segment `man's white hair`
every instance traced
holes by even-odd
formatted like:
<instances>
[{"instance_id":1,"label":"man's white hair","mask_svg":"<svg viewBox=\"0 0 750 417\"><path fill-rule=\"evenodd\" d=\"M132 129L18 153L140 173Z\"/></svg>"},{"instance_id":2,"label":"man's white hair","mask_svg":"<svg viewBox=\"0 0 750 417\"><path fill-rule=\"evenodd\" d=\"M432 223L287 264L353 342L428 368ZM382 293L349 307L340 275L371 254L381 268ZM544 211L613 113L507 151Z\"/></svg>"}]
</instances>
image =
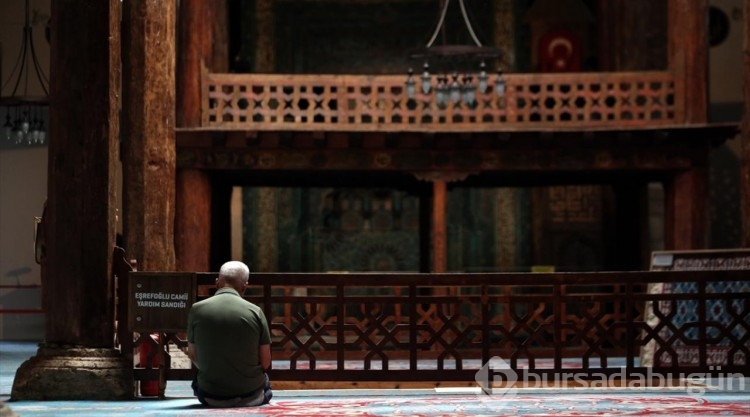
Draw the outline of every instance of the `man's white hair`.
<instances>
[{"instance_id":1,"label":"man's white hair","mask_svg":"<svg viewBox=\"0 0 750 417\"><path fill-rule=\"evenodd\" d=\"M249 267L245 263L238 261L229 261L222 265L219 272L219 276L224 278L228 281L236 282L240 284L243 284L247 282L249 278Z\"/></svg>"}]
</instances>

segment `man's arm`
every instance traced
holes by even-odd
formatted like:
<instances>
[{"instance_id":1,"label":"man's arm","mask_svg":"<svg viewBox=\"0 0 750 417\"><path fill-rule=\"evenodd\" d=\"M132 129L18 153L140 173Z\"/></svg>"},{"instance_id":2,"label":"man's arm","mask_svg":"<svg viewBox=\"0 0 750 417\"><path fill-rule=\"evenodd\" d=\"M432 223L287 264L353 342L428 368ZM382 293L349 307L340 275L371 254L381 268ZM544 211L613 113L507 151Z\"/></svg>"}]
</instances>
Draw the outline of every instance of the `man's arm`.
<instances>
[{"instance_id":1,"label":"man's arm","mask_svg":"<svg viewBox=\"0 0 750 417\"><path fill-rule=\"evenodd\" d=\"M197 350L196 346L192 343L189 342L188 345L187 352L186 352L188 356L196 368L200 369L197 362ZM269 354L270 356L270 352L269 350Z\"/></svg>"},{"instance_id":2,"label":"man's arm","mask_svg":"<svg viewBox=\"0 0 750 417\"><path fill-rule=\"evenodd\" d=\"M270 344L259 345L259 355L260 363L264 370L270 369L271 363L271 355Z\"/></svg>"}]
</instances>

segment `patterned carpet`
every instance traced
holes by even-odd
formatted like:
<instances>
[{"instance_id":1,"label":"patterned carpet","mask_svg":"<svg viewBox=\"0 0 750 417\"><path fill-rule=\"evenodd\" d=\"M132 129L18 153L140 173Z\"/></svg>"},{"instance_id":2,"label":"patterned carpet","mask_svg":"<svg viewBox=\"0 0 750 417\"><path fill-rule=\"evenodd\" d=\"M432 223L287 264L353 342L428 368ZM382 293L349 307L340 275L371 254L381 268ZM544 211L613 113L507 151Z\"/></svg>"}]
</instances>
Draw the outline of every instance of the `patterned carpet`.
<instances>
[{"instance_id":1,"label":"patterned carpet","mask_svg":"<svg viewBox=\"0 0 750 417\"><path fill-rule=\"evenodd\" d=\"M398 395L382 396L369 393L369 395L347 396L322 395L305 397L279 396L269 405L256 408L224 409L207 409L200 407L196 400L191 398L171 398L164 400L141 400L122 402L54 401L50 402L12 402L8 404L19 417L46 416L192 416L215 415L269 416L501 416L654 416L750 416L750 397L747 393L696 398L678 394L672 395L652 394L646 395L618 394L522 394L508 400L496 399L492 397L479 397L471 394L457 395L417 395L405 393Z\"/></svg>"},{"instance_id":2,"label":"patterned carpet","mask_svg":"<svg viewBox=\"0 0 750 417\"><path fill-rule=\"evenodd\" d=\"M69 417L103 416L107 417L236 415L247 416L448 416L636 416L750 416L750 386L746 383L729 391L709 390L701 396L690 396L684 389L638 390L623 388L589 389L548 389L524 388L502 395L484 396L467 389L442 392L425 389L401 390L333 390L277 391L270 405L255 408L233 409L205 409L191 395L188 381L169 381L165 400L141 399L130 401L23 401L8 402L15 371L25 359L35 354L37 345L30 343L0 342L0 401L5 401L14 413L20 417L54 416Z\"/></svg>"}]
</instances>

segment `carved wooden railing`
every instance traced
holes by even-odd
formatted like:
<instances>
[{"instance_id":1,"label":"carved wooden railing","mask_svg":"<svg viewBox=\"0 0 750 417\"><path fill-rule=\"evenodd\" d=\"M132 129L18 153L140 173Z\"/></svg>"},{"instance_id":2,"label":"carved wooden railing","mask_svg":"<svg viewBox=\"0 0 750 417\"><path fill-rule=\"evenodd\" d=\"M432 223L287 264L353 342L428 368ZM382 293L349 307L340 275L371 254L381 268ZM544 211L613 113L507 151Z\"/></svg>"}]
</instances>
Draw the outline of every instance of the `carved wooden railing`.
<instances>
[{"instance_id":1,"label":"carved wooden railing","mask_svg":"<svg viewBox=\"0 0 750 417\"><path fill-rule=\"evenodd\" d=\"M202 128L225 130L265 131L271 130L290 131L308 130L327 131L491 131L508 129L577 128L674 125L682 122L682 92L677 90L674 74L667 72L616 72L548 74L505 74L507 89L502 98L496 94L492 86L484 93L478 93L474 106L461 102L439 106L431 96L418 92L414 99L407 98L404 75L342 75L220 74L204 72L202 87Z\"/></svg>"},{"instance_id":2,"label":"carved wooden railing","mask_svg":"<svg viewBox=\"0 0 750 417\"><path fill-rule=\"evenodd\" d=\"M452 381L473 382L477 370L495 355L504 359L515 372L545 377L570 372L571 367L600 375L657 373L662 375L736 373L750 377L750 299L747 293L707 293L707 284L722 281L737 281L750 285L749 271L664 271L530 274L416 274L400 273L378 274L253 274L245 298L263 307L271 327L274 364L270 376L277 381ZM697 349L697 362L687 365L683 362L658 363L647 370L640 362L641 348L647 345L657 348L659 357L679 355L672 345L676 339ZM152 369L148 366L135 369L135 379L192 379L193 369ZM645 291L646 285L661 282L686 282L694 284L695 293L650 294ZM213 291L215 274L199 273L197 299L208 297ZM697 310L689 323L675 320L678 303L693 302ZM710 361L709 346L728 345L731 353L723 364ZM169 344L185 347L186 341L173 332L161 336L159 349ZM717 321L707 307L724 309L732 320ZM646 324L645 316L658 316L660 320ZM170 364L167 352L159 363ZM138 341L152 340L143 334Z\"/></svg>"}]
</instances>

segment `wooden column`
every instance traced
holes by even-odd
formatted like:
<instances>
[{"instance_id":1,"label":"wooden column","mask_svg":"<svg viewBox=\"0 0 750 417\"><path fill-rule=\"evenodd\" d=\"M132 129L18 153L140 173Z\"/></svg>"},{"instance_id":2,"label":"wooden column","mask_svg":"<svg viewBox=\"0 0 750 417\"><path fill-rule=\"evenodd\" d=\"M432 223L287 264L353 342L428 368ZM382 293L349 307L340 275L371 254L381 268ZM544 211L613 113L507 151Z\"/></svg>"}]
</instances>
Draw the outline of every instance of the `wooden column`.
<instances>
[{"instance_id":1,"label":"wooden column","mask_svg":"<svg viewBox=\"0 0 750 417\"><path fill-rule=\"evenodd\" d=\"M740 172L742 232L742 245L747 248L750 247L750 0L744 0L744 35L743 39L744 61L744 108L741 138L740 154L741 164Z\"/></svg>"},{"instance_id":2,"label":"wooden column","mask_svg":"<svg viewBox=\"0 0 750 417\"><path fill-rule=\"evenodd\" d=\"M668 64L670 69L677 76L676 82L678 116L682 114L684 123L693 124L707 123L708 107L708 38L707 34L708 14L708 0L668 0ZM665 183L665 248L676 250L705 248L707 240L708 218L708 170L705 161L699 163L690 170L676 175ZM704 153L707 159L710 149L706 148Z\"/></svg>"},{"instance_id":3,"label":"wooden column","mask_svg":"<svg viewBox=\"0 0 750 417\"><path fill-rule=\"evenodd\" d=\"M665 41L670 33L667 28L668 14L668 2L648 0L599 0L597 4L599 64L600 71L635 71L664 70L667 66L667 46ZM644 254L649 253L648 236L648 183L636 184L613 184L613 205L605 213L607 230L613 233L614 239L607 239L607 260L605 264L611 270L629 270L641 268L644 264Z\"/></svg>"},{"instance_id":4,"label":"wooden column","mask_svg":"<svg viewBox=\"0 0 750 417\"><path fill-rule=\"evenodd\" d=\"M516 225L526 220L519 216L518 204L519 196L519 190L515 188L500 188L495 191L494 198L495 202L494 207L495 231L495 266L500 271L512 271L516 268L519 257L518 252L523 249L519 248L520 239L516 230Z\"/></svg>"},{"instance_id":5,"label":"wooden column","mask_svg":"<svg viewBox=\"0 0 750 417\"><path fill-rule=\"evenodd\" d=\"M276 63L275 52L276 52L275 41L275 29L274 24L275 20L273 0L256 0L255 5L254 38L256 39L255 56L255 64L254 62L255 71L261 73L274 72Z\"/></svg>"},{"instance_id":6,"label":"wooden column","mask_svg":"<svg viewBox=\"0 0 750 417\"><path fill-rule=\"evenodd\" d=\"M673 250L705 249L707 240L708 208L706 204L708 197L708 169L704 167L696 167L690 170L676 175L664 183L665 195L665 249Z\"/></svg>"},{"instance_id":7,"label":"wooden column","mask_svg":"<svg viewBox=\"0 0 750 417\"><path fill-rule=\"evenodd\" d=\"M226 2L209 2L202 0L182 0L179 7L178 50L176 85L176 114L178 126L192 128L201 126L201 78L203 65L213 71L227 72L228 68L228 42L225 36L219 36L226 30ZM175 247L176 269L186 271L210 271L210 263L212 224L212 189L211 180L206 171L195 169L178 169L176 174L175 205ZM224 26L219 29L217 22ZM214 47L221 42L222 47Z\"/></svg>"},{"instance_id":8,"label":"wooden column","mask_svg":"<svg viewBox=\"0 0 750 417\"><path fill-rule=\"evenodd\" d=\"M51 5L50 94L48 166L48 200L45 214L46 240L46 260L43 287L43 307L46 316L45 339L34 356L25 361L16 371L11 394L11 400L125 400L133 397L132 355L130 360L114 347L115 321L114 281L112 275L113 252L116 236L117 180L120 97L120 1L53 0Z\"/></svg>"},{"instance_id":9,"label":"wooden column","mask_svg":"<svg viewBox=\"0 0 750 417\"><path fill-rule=\"evenodd\" d=\"M43 286L46 317L46 342L96 347L112 347L114 332L114 291L111 273L112 255L116 232L116 164L118 160L120 73L119 0L93 2L79 0L75 1L52 1L50 110L49 131L48 198L45 221L47 253Z\"/></svg>"},{"instance_id":10,"label":"wooden column","mask_svg":"<svg viewBox=\"0 0 750 417\"><path fill-rule=\"evenodd\" d=\"M447 183L452 182L463 181L471 174L467 172L421 172L414 175L419 180L428 182L432 185L431 196L431 202L427 203L425 198L420 199L420 217L422 221L420 227L420 233L423 240L430 239L431 259L432 259L431 270L422 272L443 273L448 271L447 259ZM427 214L427 205L431 210L431 229L427 237L425 235L424 218ZM420 265L423 270L426 257L421 255ZM420 250L428 246L421 245Z\"/></svg>"},{"instance_id":11,"label":"wooden column","mask_svg":"<svg viewBox=\"0 0 750 417\"><path fill-rule=\"evenodd\" d=\"M262 272L278 272L278 220L277 216L278 210L277 203L278 205L276 190L271 187L260 187L257 194L259 215L257 232L259 242L261 242L258 260L257 271Z\"/></svg>"},{"instance_id":12,"label":"wooden column","mask_svg":"<svg viewBox=\"0 0 750 417\"><path fill-rule=\"evenodd\" d=\"M278 270L278 222L276 206L277 202L277 190L272 187L259 187L257 195L259 199L258 204L260 208L258 225L259 224L258 237L265 243L260 247L261 255L258 260L257 271L273 272ZM256 40L254 62L254 71L261 73L274 73L276 63L275 52L276 52L274 30L275 17L274 13L273 0L256 0L255 5L255 17L252 29Z\"/></svg>"},{"instance_id":13,"label":"wooden column","mask_svg":"<svg viewBox=\"0 0 750 417\"><path fill-rule=\"evenodd\" d=\"M681 108L685 123L706 123L708 114L708 37L707 33L708 17L708 0L668 0L668 66L678 77L675 88L679 94L677 98L684 97L683 101L675 103Z\"/></svg>"},{"instance_id":14,"label":"wooden column","mask_svg":"<svg viewBox=\"0 0 750 417\"><path fill-rule=\"evenodd\" d=\"M176 0L149 1L145 0L128 0L123 2L123 49L126 55L123 61L123 109L124 125L123 151L124 227L123 234L128 257L137 259L140 270L165 271L175 269L174 231L175 215L175 182L176 160L175 137L175 43Z\"/></svg>"},{"instance_id":15,"label":"wooden column","mask_svg":"<svg viewBox=\"0 0 750 417\"><path fill-rule=\"evenodd\" d=\"M447 271L447 227L446 222L447 200L447 185L445 180L441 179L435 179L432 181L433 187L432 224L432 238L433 264L431 272L438 273L443 273Z\"/></svg>"},{"instance_id":16,"label":"wooden column","mask_svg":"<svg viewBox=\"0 0 750 417\"><path fill-rule=\"evenodd\" d=\"M228 1L219 1L215 2L208 2L211 6L211 27L213 38L211 53L212 53L209 68L214 72L218 72L223 73L230 72L230 66L229 47L230 43L229 28L229 10Z\"/></svg>"},{"instance_id":17,"label":"wooden column","mask_svg":"<svg viewBox=\"0 0 750 417\"><path fill-rule=\"evenodd\" d=\"M175 252L176 256L176 269L183 271L210 271L211 235L212 190L210 180L204 171L193 169L182 169L177 171L176 184Z\"/></svg>"},{"instance_id":18,"label":"wooden column","mask_svg":"<svg viewBox=\"0 0 750 417\"><path fill-rule=\"evenodd\" d=\"M179 10L179 24L177 32L178 47L177 51L176 96L176 110L177 126L182 127L199 127L201 120L201 83L202 65L210 66L211 62L206 58L210 57L213 34L208 17L213 3L200 0L181 0Z\"/></svg>"},{"instance_id":19,"label":"wooden column","mask_svg":"<svg viewBox=\"0 0 750 417\"><path fill-rule=\"evenodd\" d=\"M494 1L493 6L494 30L492 38L492 44L501 50L502 53L497 64L506 71L511 71L515 69L516 65L516 53L515 48L516 38L515 34L517 7L519 6L513 1ZM493 69L494 63L488 64L488 68Z\"/></svg>"},{"instance_id":20,"label":"wooden column","mask_svg":"<svg viewBox=\"0 0 750 417\"><path fill-rule=\"evenodd\" d=\"M177 122L178 127L199 127L201 120L201 77L203 64L212 72L229 72L227 13L226 2L222 1L188 0L181 0L179 10L179 26L177 30L178 47L177 54L176 94Z\"/></svg>"},{"instance_id":21,"label":"wooden column","mask_svg":"<svg viewBox=\"0 0 750 417\"><path fill-rule=\"evenodd\" d=\"M424 273L428 273L432 272L432 196L433 192L431 184L425 184L419 191L419 259L419 272Z\"/></svg>"},{"instance_id":22,"label":"wooden column","mask_svg":"<svg viewBox=\"0 0 750 417\"><path fill-rule=\"evenodd\" d=\"M665 40L667 39L667 3L663 1L643 0L598 0L597 7L597 38L598 44L599 70L604 71L631 71L664 70L667 65L667 48Z\"/></svg>"}]
</instances>

